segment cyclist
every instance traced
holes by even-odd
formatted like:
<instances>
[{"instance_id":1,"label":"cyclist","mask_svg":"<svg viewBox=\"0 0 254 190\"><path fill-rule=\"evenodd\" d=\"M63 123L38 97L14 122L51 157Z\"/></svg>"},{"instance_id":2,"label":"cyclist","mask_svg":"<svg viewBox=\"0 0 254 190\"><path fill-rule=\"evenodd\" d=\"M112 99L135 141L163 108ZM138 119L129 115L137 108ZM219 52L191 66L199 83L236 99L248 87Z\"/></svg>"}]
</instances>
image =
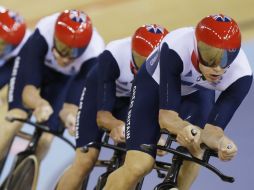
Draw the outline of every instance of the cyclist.
<instances>
[{"instance_id":1,"label":"cyclist","mask_svg":"<svg viewBox=\"0 0 254 190\"><path fill-rule=\"evenodd\" d=\"M1 89L8 83L11 76L12 69L14 64L14 60L21 48L24 44L31 32L26 28L26 25L24 19L17 13L13 11L3 7L0 7L0 77L0 89Z\"/></svg>"},{"instance_id":2,"label":"cyclist","mask_svg":"<svg viewBox=\"0 0 254 190\"><path fill-rule=\"evenodd\" d=\"M88 15L81 11L75 10L65 10L65 11L48 16L39 21L34 32L23 47L19 55L16 59L10 82L9 97L8 96L9 106L9 110L6 117L19 117L26 118L28 114L26 110L28 108L33 110L33 114L38 122L43 122L53 130L55 131L59 130L59 120L58 116L59 112L62 108L71 110L70 114L75 113L75 104L78 104L78 92L82 91L82 86L85 78L88 72L97 62L97 57L104 49L104 44L103 40L94 27ZM1 134L5 134L5 138L0 140L1 152L4 149L17 130L21 127L21 123L10 123L6 121L2 124L5 127ZM38 157L41 160L45 154L48 146L52 139L52 136L47 134L42 136L41 142L38 149ZM71 118L66 116L66 119ZM63 106L64 101L66 104Z\"/></svg>"},{"instance_id":3,"label":"cyclist","mask_svg":"<svg viewBox=\"0 0 254 190\"><path fill-rule=\"evenodd\" d=\"M79 189L81 187L82 181L89 174L98 158L100 147L89 148L88 153L83 153L81 148L91 142L101 142L103 131L99 130L98 126L108 129L113 140L117 143L123 143L124 141L125 120L130 100L130 93L133 79L137 72L137 71L150 53L160 42L167 33L168 33L166 29L156 24L140 26L135 32L133 36L110 42L106 47L105 51L99 56L99 64L96 65L88 75L81 97L77 119L76 130L76 145L77 143L76 155L73 163L70 168L66 171L60 180L58 187L59 190Z\"/></svg>"},{"instance_id":4,"label":"cyclist","mask_svg":"<svg viewBox=\"0 0 254 190\"><path fill-rule=\"evenodd\" d=\"M23 18L17 13L13 11L3 7L0 7L0 89L2 89L9 81L11 77L12 70L15 62L15 59L21 49L31 33L29 29L27 29L26 24ZM2 132L4 126L0 125L0 138L1 144L0 146L6 146L2 143L2 139L4 139L6 135L6 134ZM2 158L2 154L0 154L0 161Z\"/></svg>"},{"instance_id":5,"label":"cyclist","mask_svg":"<svg viewBox=\"0 0 254 190\"><path fill-rule=\"evenodd\" d=\"M208 16L202 19L195 28L190 27L186 28L181 28L171 32L166 36L158 48L155 49L140 69L134 81L130 106L127 119L126 132L127 155L123 166L111 174L104 189L107 190L119 189L123 190L132 189L144 175L151 171L154 163L155 154L155 150L144 152L139 145L144 144L155 144L159 134L160 128L165 128L172 133L177 135L177 139L180 144L187 147L195 156L202 156L202 151L198 143L203 142L213 149L218 150L220 160L229 160L233 158L237 152L237 148L233 141L228 138L224 133L224 129L248 92L252 82L252 71L246 56L244 52L241 48L241 37L240 30L236 22L231 18L221 14ZM178 185L180 190L184 190L189 189L198 172L198 167L194 164L185 162L179 176ZM220 95L214 104L214 92L207 89L222 91ZM196 135L192 135L193 129L196 130ZM205 128L202 130L197 127Z\"/></svg>"}]
</instances>

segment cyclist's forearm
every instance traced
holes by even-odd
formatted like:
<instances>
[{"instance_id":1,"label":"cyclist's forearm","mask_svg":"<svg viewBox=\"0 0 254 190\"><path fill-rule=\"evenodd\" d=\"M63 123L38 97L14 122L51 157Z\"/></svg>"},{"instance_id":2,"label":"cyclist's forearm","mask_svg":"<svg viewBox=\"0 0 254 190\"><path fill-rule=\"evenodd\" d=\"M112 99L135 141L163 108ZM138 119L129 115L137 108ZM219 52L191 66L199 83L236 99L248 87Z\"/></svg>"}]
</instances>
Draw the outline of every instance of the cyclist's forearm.
<instances>
[{"instance_id":1,"label":"cyclist's forearm","mask_svg":"<svg viewBox=\"0 0 254 190\"><path fill-rule=\"evenodd\" d=\"M98 111L97 114L97 124L100 128L104 128L109 130L110 132L113 128L118 127L124 125L124 122L115 118L112 114L111 112L107 111Z\"/></svg>"},{"instance_id":2,"label":"cyclist's forearm","mask_svg":"<svg viewBox=\"0 0 254 190\"><path fill-rule=\"evenodd\" d=\"M184 127L190 125L190 123L181 119L178 115L178 113L174 111L168 110L160 109L159 114L159 123L161 128L165 128L166 129L173 134L175 134L177 135L179 131L180 130Z\"/></svg>"},{"instance_id":3,"label":"cyclist's forearm","mask_svg":"<svg viewBox=\"0 0 254 190\"><path fill-rule=\"evenodd\" d=\"M30 109L35 109L44 99L40 96L39 91L35 86L31 85L26 85L24 88L22 95L22 98L24 105Z\"/></svg>"},{"instance_id":4,"label":"cyclist's forearm","mask_svg":"<svg viewBox=\"0 0 254 190\"><path fill-rule=\"evenodd\" d=\"M202 142L204 143L212 149L217 149L221 138L224 136L224 132L221 128L210 124L206 124L204 130L202 131L201 138Z\"/></svg>"}]
</instances>

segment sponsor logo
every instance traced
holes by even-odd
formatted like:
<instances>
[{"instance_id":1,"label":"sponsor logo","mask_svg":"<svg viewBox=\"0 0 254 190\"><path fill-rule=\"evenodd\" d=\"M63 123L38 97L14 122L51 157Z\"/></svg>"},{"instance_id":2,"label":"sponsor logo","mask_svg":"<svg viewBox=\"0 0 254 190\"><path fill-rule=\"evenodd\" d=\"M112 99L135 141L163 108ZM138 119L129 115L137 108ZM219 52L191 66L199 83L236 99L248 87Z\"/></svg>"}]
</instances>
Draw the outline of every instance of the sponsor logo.
<instances>
[{"instance_id":1,"label":"sponsor logo","mask_svg":"<svg viewBox=\"0 0 254 190\"><path fill-rule=\"evenodd\" d=\"M136 90L136 86L134 86L132 91L132 95L129 107L129 110L127 115L126 128L126 139L130 139L131 138L130 133L131 117L132 109L135 99Z\"/></svg>"},{"instance_id":2,"label":"sponsor logo","mask_svg":"<svg viewBox=\"0 0 254 190\"><path fill-rule=\"evenodd\" d=\"M85 86L82 92L79 104L79 108L78 110L76 122L75 127L75 138L78 139L79 139L79 131L80 119L81 111L83 106L84 98L86 92L86 88Z\"/></svg>"},{"instance_id":3,"label":"sponsor logo","mask_svg":"<svg viewBox=\"0 0 254 190\"><path fill-rule=\"evenodd\" d=\"M16 57L14 64L14 66L12 72L11 78L9 84L9 88L8 101L9 103L13 102L14 98L14 91L16 80L16 78L18 71L20 63L20 56Z\"/></svg>"}]
</instances>

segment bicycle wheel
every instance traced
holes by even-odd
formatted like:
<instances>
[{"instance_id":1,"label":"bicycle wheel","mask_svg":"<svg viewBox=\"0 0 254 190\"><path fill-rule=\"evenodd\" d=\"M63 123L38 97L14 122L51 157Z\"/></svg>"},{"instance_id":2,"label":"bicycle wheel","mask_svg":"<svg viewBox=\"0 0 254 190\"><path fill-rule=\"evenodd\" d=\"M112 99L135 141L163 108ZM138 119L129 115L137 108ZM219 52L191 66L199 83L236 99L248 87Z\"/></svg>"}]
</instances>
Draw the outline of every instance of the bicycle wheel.
<instances>
[{"instance_id":1,"label":"bicycle wheel","mask_svg":"<svg viewBox=\"0 0 254 190\"><path fill-rule=\"evenodd\" d=\"M38 177L39 169L39 165L37 159L34 155L31 155L27 157L19 163L11 174L10 174L4 187L4 190L36 190L37 181Z\"/></svg>"},{"instance_id":2,"label":"bicycle wheel","mask_svg":"<svg viewBox=\"0 0 254 190\"><path fill-rule=\"evenodd\" d=\"M4 168L5 163L8 155L9 149L8 149L3 153L3 157L0 161L0 177Z\"/></svg>"},{"instance_id":3,"label":"bicycle wheel","mask_svg":"<svg viewBox=\"0 0 254 190\"><path fill-rule=\"evenodd\" d=\"M177 190L179 189L170 183L164 183L166 182L159 184L153 189L156 190Z\"/></svg>"},{"instance_id":4,"label":"bicycle wheel","mask_svg":"<svg viewBox=\"0 0 254 190\"><path fill-rule=\"evenodd\" d=\"M8 156L10 150L13 143L14 137L11 141L11 142L8 147L3 153L2 158L0 161L0 177L3 171L4 167L4 166Z\"/></svg>"}]
</instances>

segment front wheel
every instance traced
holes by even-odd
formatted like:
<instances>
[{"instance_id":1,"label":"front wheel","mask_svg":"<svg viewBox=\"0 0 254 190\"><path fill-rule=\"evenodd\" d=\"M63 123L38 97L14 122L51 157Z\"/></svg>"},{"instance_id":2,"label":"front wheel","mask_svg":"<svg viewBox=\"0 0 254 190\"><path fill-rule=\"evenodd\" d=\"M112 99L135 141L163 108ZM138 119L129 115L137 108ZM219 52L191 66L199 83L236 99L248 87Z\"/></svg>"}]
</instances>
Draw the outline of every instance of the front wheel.
<instances>
[{"instance_id":1,"label":"front wheel","mask_svg":"<svg viewBox=\"0 0 254 190\"><path fill-rule=\"evenodd\" d=\"M37 158L33 155L30 155L19 163L14 170L9 176L5 184L4 189L5 190L36 190L38 176L39 170L39 166Z\"/></svg>"}]
</instances>

